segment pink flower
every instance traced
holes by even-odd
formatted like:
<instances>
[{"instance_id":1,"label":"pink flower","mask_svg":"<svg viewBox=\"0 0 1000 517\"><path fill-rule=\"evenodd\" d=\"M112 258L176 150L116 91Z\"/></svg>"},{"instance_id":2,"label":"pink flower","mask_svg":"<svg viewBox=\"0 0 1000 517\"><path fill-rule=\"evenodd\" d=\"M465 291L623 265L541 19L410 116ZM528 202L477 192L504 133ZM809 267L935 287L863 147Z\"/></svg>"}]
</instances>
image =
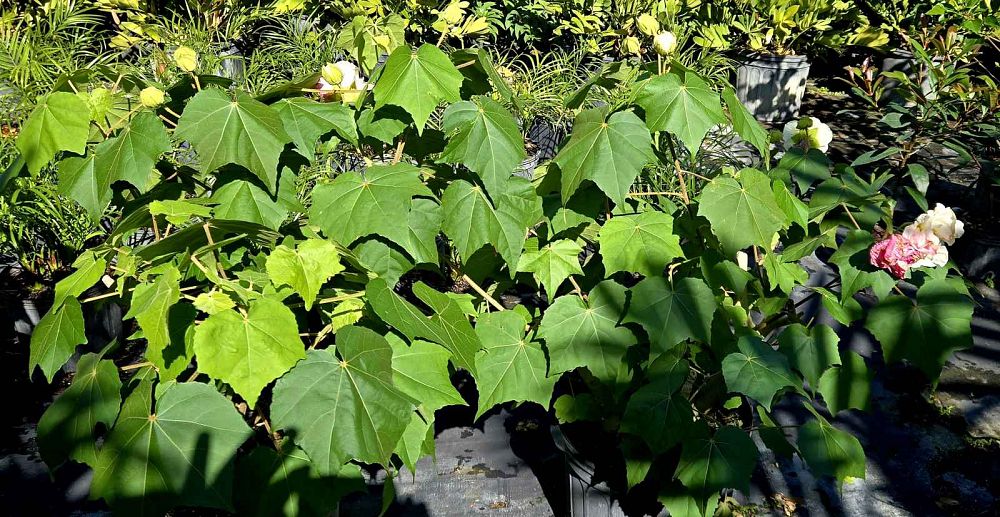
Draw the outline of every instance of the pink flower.
<instances>
[{"instance_id":1,"label":"pink flower","mask_svg":"<svg viewBox=\"0 0 1000 517\"><path fill-rule=\"evenodd\" d=\"M940 239L930 231L921 230L914 224L904 229L903 234L893 234L873 246L870 251L870 263L874 266L885 269L898 278L903 279L910 269L916 267L939 267L945 265L948 260L947 248L941 244Z\"/></svg>"},{"instance_id":2,"label":"pink flower","mask_svg":"<svg viewBox=\"0 0 1000 517\"><path fill-rule=\"evenodd\" d=\"M908 270L909 264L907 253L908 246L904 238L898 234L892 234L887 238L873 245L870 251L870 262L873 266L886 269L898 278L904 278Z\"/></svg>"}]
</instances>

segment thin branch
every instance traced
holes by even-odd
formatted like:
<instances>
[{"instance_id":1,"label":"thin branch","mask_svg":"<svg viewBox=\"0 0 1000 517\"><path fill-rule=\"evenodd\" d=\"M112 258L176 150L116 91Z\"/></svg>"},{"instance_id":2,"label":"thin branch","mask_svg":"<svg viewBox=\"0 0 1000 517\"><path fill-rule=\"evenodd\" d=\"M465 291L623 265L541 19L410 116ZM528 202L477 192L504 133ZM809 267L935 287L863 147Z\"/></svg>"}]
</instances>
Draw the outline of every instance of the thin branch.
<instances>
[{"instance_id":1,"label":"thin branch","mask_svg":"<svg viewBox=\"0 0 1000 517\"><path fill-rule=\"evenodd\" d=\"M400 162L403 154L403 150L405 146L405 138L401 138L399 142L396 147L392 163L394 165Z\"/></svg>"},{"instance_id":2,"label":"thin branch","mask_svg":"<svg viewBox=\"0 0 1000 517\"><path fill-rule=\"evenodd\" d=\"M568 278L574 289L576 293L582 300L586 300L587 298L583 292L579 285L574 278L573 278L571 274Z\"/></svg>"},{"instance_id":3,"label":"thin branch","mask_svg":"<svg viewBox=\"0 0 1000 517\"><path fill-rule=\"evenodd\" d=\"M129 371L149 366L154 366L150 361L143 362L132 364L120 367L119 370L124 371Z\"/></svg>"},{"instance_id":4,"label":"thin branch","mask_svg":"<svg viewBox=\"0 0 1000 517\"><path fill-rule=\"evenodd\" d=\"M683 193L664 191L657 191L655 192L637 192L629 193L628 196L629 197L659 196L663 195L679 197L683 197Z\"/></svg>"},{"instance_id":5,"label":"thin branch","mask_svg":"<svg viewBox=\"0 0 1000 517\"><path fill-rule=\"evenodd\" d=\"M844 202L840 203L840 204L854 225L856 229L860 230L861 228L856 220L853 215L848 208Z\"/></svg>"},{"instance_id":6,"label":"thin branch","mask_svg":"<svg viewBox=\"0 0 1000 517\"><path fill-rule=\"evenodd\" d=\"M481 296L491 305L498 310L502 311L507 309L484 290L474 281L467 275L463 273L462 279L466 282Z\"/></svg>"},{"instance_id":7,"label":"thin branch","mask_svg":"<svg viewBox=\"0 0 1000 517\"><path fill-rule=\"evenodd\" d=\"M214 248L215 247L215 243L211 233L209 223L205 223L203 226L204 231L206 235L209 245L213 247L213 252L216 262L217 269L219 273L222 278L228 280L228 277L223 267L222 268L221 258L218 249Z\"/></svg>"},{"instance_id":8,"label":"thin branch","mask_svg":"<svg viewBox=\"0 0 1000 517\"><path fill-rule=\"evenodd\" d=\"M667 139L668 145L673 161L674 168L681 188L681 198L685 205L689 204L690 202L687 191L686 180L678 159L676 153L675 147L671 138L668 134Z\"/></svg>"},{"instance_id":9,"label":"thin branch","mask_svg":"<svg viewBox=\"0 0 1000 517\"><path fill-rule=\"evenodd\" d=\"M156 215L152 215L151 217L155 240L158 241L162 238L159 231L158 224L156 219Z\"/></svg>"}]
</instances>

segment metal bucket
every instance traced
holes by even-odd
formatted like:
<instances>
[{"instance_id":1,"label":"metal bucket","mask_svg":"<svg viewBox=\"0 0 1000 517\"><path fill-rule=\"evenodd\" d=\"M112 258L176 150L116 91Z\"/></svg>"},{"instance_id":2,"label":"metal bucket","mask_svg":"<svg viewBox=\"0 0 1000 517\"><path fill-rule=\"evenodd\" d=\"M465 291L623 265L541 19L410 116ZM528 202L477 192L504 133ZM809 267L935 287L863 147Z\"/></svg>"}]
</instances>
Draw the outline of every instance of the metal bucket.
<instances>
[{"instance_id":1,"label":"metal bucket","mask_svg":"<svg viewBox=\"0 0 1000 517\"><path fill-rule=\"evenodd\" d=\"M761 55L747 59L736 70L736 89L737 97L758 120L770 122L782 122L797 119L809 72L810 64L805 56L783 56Z\"/></svg>"}]
</instances>

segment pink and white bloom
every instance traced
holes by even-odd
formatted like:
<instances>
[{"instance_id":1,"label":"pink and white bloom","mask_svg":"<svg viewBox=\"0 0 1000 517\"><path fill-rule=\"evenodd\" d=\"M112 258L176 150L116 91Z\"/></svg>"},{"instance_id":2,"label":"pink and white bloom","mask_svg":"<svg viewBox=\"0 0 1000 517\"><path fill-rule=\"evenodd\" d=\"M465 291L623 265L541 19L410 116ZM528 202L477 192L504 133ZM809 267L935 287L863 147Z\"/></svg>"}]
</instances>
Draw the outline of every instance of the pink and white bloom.
<instances>
[{"instance_id":1,"label":"pink and white bloom","mask_svg":"<svg viewBox=\"0 0 1000 517\"><path fill-rule=\"evenodd\" d=\"M909 265L912 259L910 251L904 238L898 234L893 234L881 241L873 245L870 251L870 262L873 266L885 269L895 276L901 279L905 277L909 269Z\"/></svg>"},{"instance_id":2,"label":"pink and white bloom","mask_svg":"<svg viewBox=\"0 0 1000 517\"><path fill-rule=\"evenodd\" d=\"M905 228L903 232L903 236L913 251L915 259L910 265L910 268L921 267L941 267L947 264L948 260L948 251L939 238L932 232L919 229L916 225L910 225Z\"/></svg>"},{"instance_id":3,"label":"pink and white bloom","mask_svg":"<svg viewBox=\"0 0 1000 517\"><path fill-rule=\"evenodd\" d=\"M885 269L898 278L905 278L910 269L920 267L942 267L948 262L948 252L946 247L941 243L940 239L931 232L921 230L914 225L910 225L904 229L903 234L893 234L873 246L870 251L870 263L874 266Z\"/></svg>"},{"instance_id":4,"label":"pink and white bloom","mask_svg":"<svg viewBox=\"0 0 1000 517\"><path fill-rule=\"evenodd\" d=\"M927 212L918 216L914 224L919 230L930 232L947 245L953 245L956 239L961 237L964 233L964 223L958 219L954 211L938 202L935 207Z\"/></svg>"}]
</instances>

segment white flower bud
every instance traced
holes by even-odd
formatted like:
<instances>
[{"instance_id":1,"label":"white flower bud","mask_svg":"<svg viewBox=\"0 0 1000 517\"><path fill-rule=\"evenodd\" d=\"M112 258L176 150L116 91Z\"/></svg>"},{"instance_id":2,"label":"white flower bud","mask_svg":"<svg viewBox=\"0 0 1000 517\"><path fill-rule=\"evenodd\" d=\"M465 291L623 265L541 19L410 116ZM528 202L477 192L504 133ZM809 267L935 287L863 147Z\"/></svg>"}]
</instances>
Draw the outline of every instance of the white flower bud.
<instances>
[{"instance_id":1,"label":"white flower bud","mask_svg":"<svg viewBox=\"0 0 1000 517\"><path fill-rule=\"evenodd\" d=\"M661 56L667 56L671 54L676 50L677 44L677 40L673 33L668 31L664 31L654 37L653 46L655 52Z\"/></svg>"}]
</instances>

